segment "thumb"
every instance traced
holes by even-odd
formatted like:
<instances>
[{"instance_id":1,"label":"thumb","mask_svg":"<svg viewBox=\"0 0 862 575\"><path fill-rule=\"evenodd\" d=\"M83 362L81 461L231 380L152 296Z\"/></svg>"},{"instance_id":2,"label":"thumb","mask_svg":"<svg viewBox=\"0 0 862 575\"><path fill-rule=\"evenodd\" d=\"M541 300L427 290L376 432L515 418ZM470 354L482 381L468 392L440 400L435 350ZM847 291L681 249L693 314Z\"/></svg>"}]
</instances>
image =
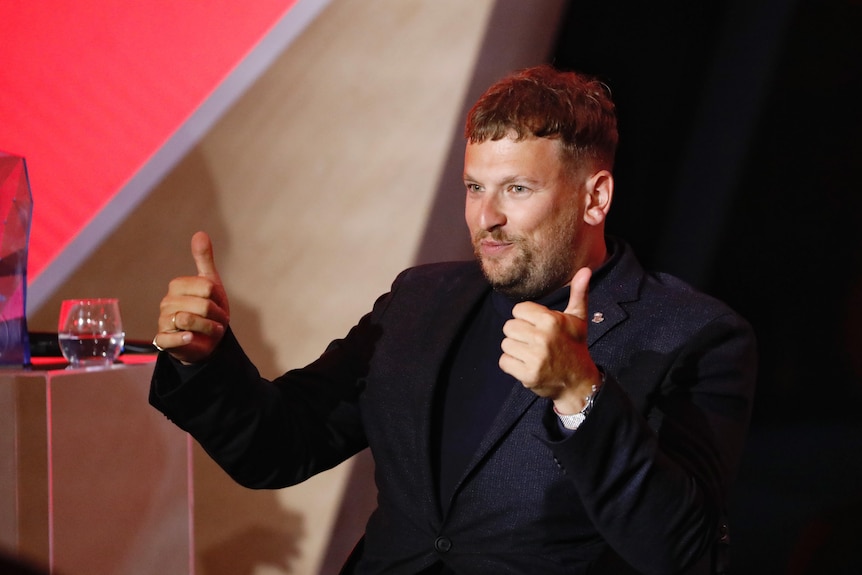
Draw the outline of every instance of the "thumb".
<instances>
[{"instance_id":1,"label":"thumb","mask_svg":"<svg viewBox=\"0 0 862 575\"><path fill-rule=\"evenodd\" d=\"M586 319L588 311L588 298L589 284L592 273L589 267L583 267L576 272L570 284L570 298L564 313L576 316L583 320Z\"/></svg>"},{"instance_id":2,"label":"thumb","mask_svg":"<svg viewBox=\"0 0 862 575\"><path fill-rule=\"evenodd\" d=\"M199 231L193 235L191 242L191 247L192 253L196 266L198 276L209 278L216 283L221 284L221 280L215 265L211 239L205 232Z\"/></svg>"}]
</instances>

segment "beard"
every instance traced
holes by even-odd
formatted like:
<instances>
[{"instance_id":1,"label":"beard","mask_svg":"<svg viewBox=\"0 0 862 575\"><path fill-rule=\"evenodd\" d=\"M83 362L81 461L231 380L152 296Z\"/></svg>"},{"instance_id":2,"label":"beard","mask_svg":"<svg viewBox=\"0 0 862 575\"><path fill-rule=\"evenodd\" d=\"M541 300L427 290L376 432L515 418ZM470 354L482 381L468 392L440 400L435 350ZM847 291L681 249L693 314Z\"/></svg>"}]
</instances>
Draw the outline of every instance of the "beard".
<instances>
[{"instance_id":1,"label":"beard","mask_svg":"<svg viewBox=\"0 0 862 575\"><path fill-rule=\"evenodd\" d=\"M540 245L530 238L519 236L509 236L498 229L477 233L473 238L474 253L481 265L483 273L493 288L511 298L518 300L528 300L537 299L561 287L570 280L574 272L573 263L575 259L573 229L569 221L557 222L552 228L547 241ZM488 257L481 254L480 241L487 238L511 244L512 248L509 253L501 257Z\"/></svg>"}]
</instances>

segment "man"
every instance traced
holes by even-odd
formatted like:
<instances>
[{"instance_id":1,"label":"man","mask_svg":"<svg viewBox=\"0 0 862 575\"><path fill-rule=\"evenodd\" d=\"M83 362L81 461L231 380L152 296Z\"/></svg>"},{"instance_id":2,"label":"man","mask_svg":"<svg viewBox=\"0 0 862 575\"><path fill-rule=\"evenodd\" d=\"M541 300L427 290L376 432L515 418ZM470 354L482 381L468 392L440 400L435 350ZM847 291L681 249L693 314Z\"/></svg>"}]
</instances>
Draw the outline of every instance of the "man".
<instances>
[{"instance_id":1,"label":"man","mask_svg":"<svg viewBox=\"0 0 862 575\"><path fill-rule=\"evenodd\" d=\"M604 226L613 195L612 163L617 141L615 112L604 85L592 79L542 66L517 73L494 84L468 113L465 156L466 218L478 261L427 265L407 270L343 339L334 341L316 362L271 381L262 380L229 329L229 306L214 261L209 237L199 232L191 240L198 276L174 279L162 302L155 344L161 348L149 401L196 438L236 481L254 488L281 488L328 469L368 446L375 460L379 503L346 570L357 573L564 574L606 572L676 573L709 567L720 535L724 502L740 456L751 407L755 366L754 338L748 325L727 307L667 275L645 273L624 241L605 237Z\"/></svg>"}]
</instances>

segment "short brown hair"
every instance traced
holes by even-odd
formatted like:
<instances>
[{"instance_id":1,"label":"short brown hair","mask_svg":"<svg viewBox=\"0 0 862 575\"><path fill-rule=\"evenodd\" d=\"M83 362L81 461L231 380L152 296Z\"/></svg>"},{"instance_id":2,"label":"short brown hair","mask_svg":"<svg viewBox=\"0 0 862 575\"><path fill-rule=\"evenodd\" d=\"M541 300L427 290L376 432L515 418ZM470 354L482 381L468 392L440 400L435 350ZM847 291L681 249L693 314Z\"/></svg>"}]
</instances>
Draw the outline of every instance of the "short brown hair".
<instances>
[{"instance_id":1,"label":"short brown hair","mask_svg":"<svg viewBox=\"0 0 862 575\"><path fill-rule=\"evenodd\" d=\"M499 140L514 133L516 141L532 137L561 140L562 159L575 171L587 161L604 169L612 169L618 138L616 114L609 88L599 80L583 74L558 70L548 65L542 65L513 73L492 85L474 105L466 117L465 136L470 143L480 143L487 140Z\"/></svg>"}]
</instances>

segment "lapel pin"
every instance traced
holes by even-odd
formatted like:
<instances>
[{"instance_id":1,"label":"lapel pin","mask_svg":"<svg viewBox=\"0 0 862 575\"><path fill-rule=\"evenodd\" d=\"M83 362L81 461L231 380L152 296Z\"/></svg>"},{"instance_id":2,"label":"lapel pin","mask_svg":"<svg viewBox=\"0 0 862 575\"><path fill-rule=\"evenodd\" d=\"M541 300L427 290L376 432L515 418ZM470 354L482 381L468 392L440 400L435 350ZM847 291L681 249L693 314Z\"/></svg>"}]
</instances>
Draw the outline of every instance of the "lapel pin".
<instances>
[{"instance_id":1,"label":"lapel pin","mask_svg":"<svg viewBox=\"0 0 862 575\"><path fill-rule=\"evenodd\" d=\"M592 323L598 324L604 321L603 313L599 312L595 312L597 313L594 313L592 319Z\"/></svg>"}]
</instances>

